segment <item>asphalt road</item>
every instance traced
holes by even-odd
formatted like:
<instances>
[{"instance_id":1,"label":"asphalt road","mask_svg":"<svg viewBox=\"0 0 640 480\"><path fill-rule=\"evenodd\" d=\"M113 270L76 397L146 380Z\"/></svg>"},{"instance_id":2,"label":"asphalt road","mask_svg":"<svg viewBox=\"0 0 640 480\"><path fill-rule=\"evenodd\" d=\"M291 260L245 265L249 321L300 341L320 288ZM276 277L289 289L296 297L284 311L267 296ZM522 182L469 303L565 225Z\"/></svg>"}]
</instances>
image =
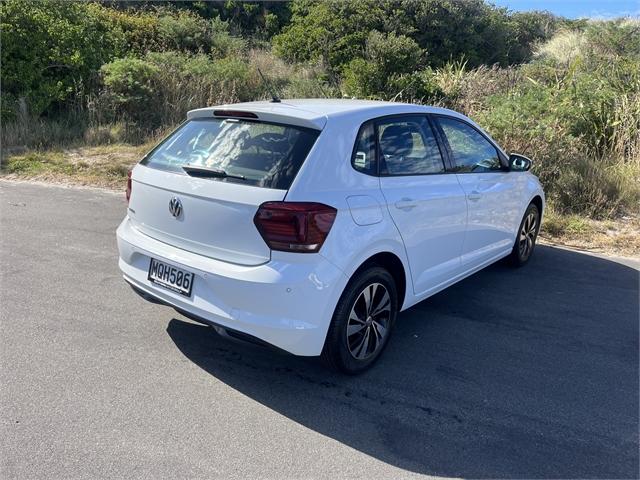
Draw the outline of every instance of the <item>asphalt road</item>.
<instances>
[{"instance_id":1,"label":"asphalt road","mask_svg":"<svg viewBox=\"0 0 640 480\"><path fill-rule=\"evenodd\" d=\"M114 231L125 212L124 194L0 182L1 279L0 304L1 385L0 478L396 478L416 475L495 478L638 478L638 338L638 264L541 246L528 266L516 271L499 263L401 314L394 337L381 362L372 370L356 379L328 373L313 359L298 358L221 338L212 329L189 321L167 308L145 303L129 289L119 275Z\"/></svg>"}]
</instances>

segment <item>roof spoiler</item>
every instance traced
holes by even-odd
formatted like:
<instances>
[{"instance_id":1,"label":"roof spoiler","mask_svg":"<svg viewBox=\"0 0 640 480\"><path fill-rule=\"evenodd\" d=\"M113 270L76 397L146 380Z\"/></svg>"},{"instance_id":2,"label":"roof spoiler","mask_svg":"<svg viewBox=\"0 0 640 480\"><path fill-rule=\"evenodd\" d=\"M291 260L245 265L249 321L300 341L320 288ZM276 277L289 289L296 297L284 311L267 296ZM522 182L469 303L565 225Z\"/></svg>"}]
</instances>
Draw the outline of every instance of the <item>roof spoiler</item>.
<instances>
[{"instance_id":1,"label":"roof spoiler","mask_svg":"<svg viewBox=\"0 0 640 480\"><path fill-rule=\"evenodd\" d=\"M196 118L240 118L298 126L318 130L322 130L327 122L326 117L322 116L310 115L311 112L286 105L285 103L275 103L268 106L270 107L258 106L252 109L246 106L232 105L225 105L192 110L187 113L187 119L190 120Z\"/></svg>"}]
</instances>

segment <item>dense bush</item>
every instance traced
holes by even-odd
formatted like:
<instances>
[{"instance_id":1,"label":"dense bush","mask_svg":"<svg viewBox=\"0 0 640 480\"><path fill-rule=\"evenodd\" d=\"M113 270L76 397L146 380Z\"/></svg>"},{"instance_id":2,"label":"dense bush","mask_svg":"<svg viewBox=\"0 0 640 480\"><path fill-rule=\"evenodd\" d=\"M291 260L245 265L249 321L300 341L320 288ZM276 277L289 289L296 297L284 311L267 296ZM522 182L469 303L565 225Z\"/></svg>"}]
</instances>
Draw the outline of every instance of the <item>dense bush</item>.
<instances>
[{"instance_id":1,"label":"dense bush","mask_svg":"<svg viewBox=\"0 0 640 480\"><path fill-rule=\"evenodd\" d=\"M106 91L105 95L109 98L114 111L124 112L133 120L139 120L146 117L152 124L158 121L147 117L151 116L155 117L158 113L155 105L148 102L156 96L161 70L155 65L142 59L132 58L123 58L104 65L100 68L103 74Z\"/></svg>"},{"instance_id":2,"label":"dense bush","mask_svg":"<svg viewBox=\"0 0 640 480\"><path fill-rule=\"evenodd\" d=\"M246 46L242 38L231 35L229 24L217 17L208 20L188 10L178 10L160 9L158 19L158 36L164 50L172 50L195 53L210 53L217 57L221 57L232 54L237 54L243 52Z\"/></svg>"},{"instance_id":3,"label":"dense bush","mask_svg":"<svg viewBox=\"0 0 640 480\"><path fill-rule=\"evenodd\" d=\"M65 100L79 96L96 85L96 73L102 64L123 53L125 39L122 31L109 21L101 21L95 14L96 5L73 2L56 2L45 0L38 2L27 2L16 0L7 0L0 3L0 37L2 45L1 59L2 67L2 118L7 119L15 118L19 108L37 116Z\"/></svg>"},{"instance_id":4,"label":"dense bush","mask_svg":"<svg viewBox=\"0 0 640 480\"><path fill-rule=\"evenodd\" d=\"M176 52L151 52L140 58L125 58L115 60L101 67L104 89L94 105L94 113L99 119L99 123L106 123L124 119L143 129L152 130L161 126L177 124L183 120L186 111L208 105L252 100L269 96L271 86L287 96L314 97L322 96L327 93L313 69L296 66L287 66L267 54L253 51L244 56L233 55L215 59L208 55ZM270 85L266 84L259 75L258 68L270 79Z\"/></svg>"},{"instance_id":5,"label":"dense bush","mask_svg":"<svg viewBox=\"0 0 640 480\"><path fill-rule=\"evenodd\" d=\"M209 51L211 44L211 34L209 22L205 19L189 11L179 11L175 14L166 13L159 16L158 21L158 31L163 43L168 49L184 51Z\"/></svg>"},{"instance_id":6,"label":"dense bush","mask_svg":"<svg viewBox=\"0 0 640 480\"><path fill-rule=\"evenodd\" d=\"M419 69L424 59L424 51L411 38L393 33L384 34L374 30L368 34L365 44L364 58L357 58L351 61L343 70L344 83L343 87L348 95L361 97L386 96L393 93L393 89L397 86L398 78L404 75L411 74Z\"/></svg>"},{"instance_id":7,"label":"dense bush","mask_svg":"<svg viewBox=\"0 0 640 480\"><path fill-rule=\"evenodd\" d=\"M476 113L476 118L507 148L529 154L535 159L535 171L540 177L555 208L560 211L585 213L593 217L604 217L630 210L638 210L640 199L640 52L632 47L640 36L640 22L592 22L584 31L562 32L539 49L538 58L519 69L519 77L510 90L502 90L488 96L485 106ZM628 42L618 42L623 32L628 36Z\"/></svg>"},{"instance_id":8,"label":"dense bush","mask_svg":"<svg viewBox=\"0 0 640 480\"><path fill-rule=\"evenodd\" d=\"M175 52L153 52L141 58L127 58L119 59L104 65L101 69L105 88L96 103L97 113L100 117L101 123L123 118L143 128L153 129L165 124L175 124L182 120L186 111L200 106L228 101L246 100L233 92L239 92L243 96L251 96L253 92L249 80L247 64L240 59L228 58L215 60L204 54L191 54Z\"/></svg>"},{"instance_id":9,"label":"dense bush","mask_svg":"<svg viewBox=\"0 0 640 480\"><path fill-rule=\"evenodd\" d=\"M243 53L247 43L241 38L231 35L229 24L217 17L207 20L188 10L177 10L164 7L153 11L124 11L107 8L98 4L55 0L32 1L8 0L0 4L2 55L2 118L8 120L15 119L21 109L23 115L55 114L64 102L72 103L83 102L86 94L96 92L100 86L99 67L116 58L132 55L143 56L147 51L174 50L195 53L206 53L218 58Z\"/></svg>"},{"instance_id":10,"label":"dense bush","mask_svg":"<svg viewBox=\"0 0 640 480\"><path fill-rule=\"evenodd\" d=\"M243 35L254 40L267 40L277 33L289 22L291 14L289 2L280 1L257 1L235 0L226 0L215 2L188 2L180 3L179 6L185 8L191 8L205 18L219 18L230 24L230 31L235 35Z\"/></svg>"},{"instance_id":11,"label":"dense bush","mask_svg":"<svg viewBox=\"0 0 640 480\"><path fill-rule=\"evenodd\" d=\"M470 66L499 64L504 66L528 61L535 43L549 38L560 21L548 13L531 12L524 14L511 14L506 10L489 5L482 0L354 0L347 2L336 0L315 2L306 0L293 0L291 24L286 27L282 33L274 38L274 49L277 54L289 61L309 61L320 60L332 71L339 72L355 58L362 58L369 32L374 30L408 36L427 52L429 66L442 66L452 58L466 57Z\"/></svg>"},{"instance_id":12,"label":"dense bush","mask_svg":"<svg viewBox=\"0 0 640 480\"><path fill-rule=\"evenodd\" d=\"M122 34L124 41L123 53L131 55L139 55L149 51L157 50L163 48L162 40L159 31L159 15L155 12L150 12L142 10L121 10L110 8L105 8L97 4L90 4L90 8L84 14L94 16L97 22L108 25L112 29Z\"/></svg>"}]
</instances>

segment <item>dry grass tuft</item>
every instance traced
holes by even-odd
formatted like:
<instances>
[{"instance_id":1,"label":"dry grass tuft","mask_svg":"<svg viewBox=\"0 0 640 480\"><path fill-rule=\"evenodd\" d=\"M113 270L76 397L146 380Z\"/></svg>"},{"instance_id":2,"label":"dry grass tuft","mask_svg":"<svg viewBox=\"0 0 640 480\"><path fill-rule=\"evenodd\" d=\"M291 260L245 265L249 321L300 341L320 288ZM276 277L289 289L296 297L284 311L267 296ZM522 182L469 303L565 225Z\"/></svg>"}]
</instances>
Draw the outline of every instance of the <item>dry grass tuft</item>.
<instances>
[{"instance_id":1,"label":"dry grass tuft","mask_svg":"<svg viewBox=\"0 0 640 480\"><path fill-rule=\"evenodd\" d=\"M2 173L5 178L12 179L24 179L116 189L124 188L128 170L149 150L150 146L146 144L141 146L119 145L73 148L61 150L37 151L31 151L11 156L3 161Z\"/></svg>"},{"instance_id":2,"label":"dry grass tuft","mask_svg":"<svg viewBox=\"0 0 640 480\"><path fill-rule=\"evenodd\" d=\"M637 257L640 250L640 215L626 216L613 219L599 221L576 215L564 215L556 213L552 209L548 209L545 215L540 235L542 243L557 244L573 248L607 254L630 257Z\"/></svg>"},{"instance_id":3,"label":"dry grass tuft","mask_svg":"<svg viewBox=\"0 0 640 480\"><path fill-rule=\"evenodd\" d=\"M565 30L554 35L550 40L543 44L538 46L535 51L535 56L544 59L551 59L560 64L568 65L584 55L585 49L589 47L589 43L584 32L569 30Z\"/></svg>"}]
</instances>

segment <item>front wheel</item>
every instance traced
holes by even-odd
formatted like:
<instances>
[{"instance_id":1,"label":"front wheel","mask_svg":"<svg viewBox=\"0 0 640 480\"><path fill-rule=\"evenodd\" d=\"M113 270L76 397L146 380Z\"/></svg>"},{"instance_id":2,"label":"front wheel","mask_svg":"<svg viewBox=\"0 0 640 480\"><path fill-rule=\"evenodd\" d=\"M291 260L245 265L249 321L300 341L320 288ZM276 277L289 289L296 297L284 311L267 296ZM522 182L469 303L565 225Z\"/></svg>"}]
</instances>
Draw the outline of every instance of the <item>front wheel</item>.
<instances>
[{"instance_id":1,"label":"front wheel","mask_svg":"<svg viewBox=\"0 0 640 480\"><path fill-rule=\"evenodd\" d=\"M519 267L527 263L533 252L536 242L540 226L540 213L538 207L532 203L527 209L521 222L515 242L510 257L512 265Z\"/></svg>"},{"instance_id":2,"label":"front wheel","mask_svg":"<svg viewBox=\"0 0 640 480\"><path fill-rule=\"evenodd\" d=\"M347 286L338 303L330 326L321 356L323 361L330 369L353 375L368 369L379 357L387 344L396 318L398 307L397 291L393 277L385 268L373 266L356 274Z\"/></svg>"}]
</instances>

